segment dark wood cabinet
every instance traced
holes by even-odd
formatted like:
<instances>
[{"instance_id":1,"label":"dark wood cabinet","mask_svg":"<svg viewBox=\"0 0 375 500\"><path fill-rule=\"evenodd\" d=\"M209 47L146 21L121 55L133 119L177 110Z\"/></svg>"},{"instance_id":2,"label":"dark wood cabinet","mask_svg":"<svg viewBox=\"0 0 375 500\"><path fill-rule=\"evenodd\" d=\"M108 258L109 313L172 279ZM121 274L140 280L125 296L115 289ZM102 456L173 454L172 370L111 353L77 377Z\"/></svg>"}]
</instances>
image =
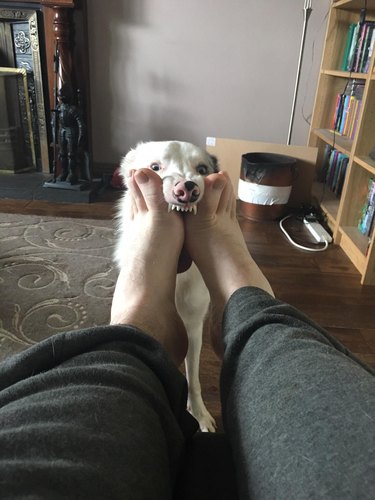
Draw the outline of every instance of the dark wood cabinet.
<instances>
[{"instance_id":1,"label":"dark wood cabinet","mask_svg":"<svg viewBox=\"0 0 375 500\"><path fill-rule=\"evenodd\" d=\"M42 81L36 82L38 98L36 106L39 110L43 107L44 120L40 117L42 149L41 160L38 169L45 172L51 171L52 159L52 150L51 146L52 138L51 111L55 105L55 87L65 84L70 84L73 90L80 98L80 103L87 128L87 142L86 146L90 164L92 158L91 139L90 98L87 31L86 0L39 0L8 0L0 2L0 22L3 26L11 22L18 22L23 18L31 22L31 12L35 13L38 38L37 42L38 48L36 79L40 78ZM0 66L16 67L16 60L9 55L12 44L5 40L6 28L0 32ZM54 59L58 46L60 64L58 76L56 77ZM8 62L4 63L4 52L8 51ZM35 25L30 25L30 34L33 30ZM32 22L36 24L33 17Z\"/></svg>"}]
</instances>

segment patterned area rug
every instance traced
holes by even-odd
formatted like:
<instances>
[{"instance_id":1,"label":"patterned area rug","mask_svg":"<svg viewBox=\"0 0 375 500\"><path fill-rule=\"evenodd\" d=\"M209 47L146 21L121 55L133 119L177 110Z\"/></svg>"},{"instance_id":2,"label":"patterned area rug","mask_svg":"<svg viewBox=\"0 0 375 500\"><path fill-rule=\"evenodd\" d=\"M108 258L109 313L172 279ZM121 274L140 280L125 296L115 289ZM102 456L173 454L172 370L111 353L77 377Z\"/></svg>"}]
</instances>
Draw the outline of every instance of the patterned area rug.
<instances>
[{"instance_id":1,"label":"patterned area rug","mask_svg":"<svg viewBox=\"0 0 375 500\"><path fill-rule=\"evenodd\" d=\"M56 333L108 323L110 314L110 307L117 274L117 270L112 258L115 240L115 227L111 221L33 216L0 213L0 360Z\"/></svg>"}]
</instances>

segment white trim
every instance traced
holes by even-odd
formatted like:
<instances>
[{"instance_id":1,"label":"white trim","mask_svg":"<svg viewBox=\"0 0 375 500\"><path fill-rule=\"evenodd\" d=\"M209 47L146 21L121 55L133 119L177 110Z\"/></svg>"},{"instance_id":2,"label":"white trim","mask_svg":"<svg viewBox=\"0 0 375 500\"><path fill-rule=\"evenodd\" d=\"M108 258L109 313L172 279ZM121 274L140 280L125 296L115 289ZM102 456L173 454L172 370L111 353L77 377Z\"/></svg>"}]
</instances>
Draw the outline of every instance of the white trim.
<instances>
[{"instance_id":1,"label":"white trim","mask_svg":"<svg viewBox=\"0 0 375 500\"><path fill-rule=\"evenodd\" d=\"M239 179L238 190L238 198L242 201L259 205L264 205L285 204L288 202L292 188L292 186L268 186L249 182Z\"/></svg>"}]
</instances>

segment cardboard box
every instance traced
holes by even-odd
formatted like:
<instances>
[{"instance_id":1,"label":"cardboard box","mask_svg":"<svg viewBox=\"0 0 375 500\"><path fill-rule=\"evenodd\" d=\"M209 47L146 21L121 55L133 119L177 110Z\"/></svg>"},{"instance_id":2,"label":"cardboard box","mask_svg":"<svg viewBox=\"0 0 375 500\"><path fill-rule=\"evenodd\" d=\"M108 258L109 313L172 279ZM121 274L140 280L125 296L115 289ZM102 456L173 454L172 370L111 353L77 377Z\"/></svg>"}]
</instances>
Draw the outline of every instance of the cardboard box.
<instances>
[{"instance_id":1,"label":"cardboard box","mask_svg":"<svg viewBox=\"0 0 375 500\"><path fill-rule=\"evenodd\" d=\"M318 148L303 146L297 146L231 139L207 137L206 142L206 150L218 158L220 169L228 172L237 194L238 182L240 177L241 161L242 154L253 152L264 152L281 154L297 158L296 173L293 181L291 194L289 199L288 206L293 207L299 207L303 204L310 204L312 199L311 194L313 181L315 177Z\"/></svg>"}]
</instances>

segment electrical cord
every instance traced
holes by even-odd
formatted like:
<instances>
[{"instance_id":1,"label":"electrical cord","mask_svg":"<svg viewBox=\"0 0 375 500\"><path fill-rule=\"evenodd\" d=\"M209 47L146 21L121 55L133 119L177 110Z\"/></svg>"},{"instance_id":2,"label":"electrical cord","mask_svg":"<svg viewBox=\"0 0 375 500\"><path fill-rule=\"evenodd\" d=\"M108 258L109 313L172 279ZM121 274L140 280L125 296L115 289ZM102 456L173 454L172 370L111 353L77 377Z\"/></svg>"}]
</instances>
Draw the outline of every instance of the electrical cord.
<instances>
[{"instance_id":1,"label":"electrical cord","mask_svg":"<svg viewBox=\"0 0 375 500\"><path fill-rule=\"evenodd\" d=\"M294 241L284 227L283 224L284 221L292 217L295 214L290 214L281 219L279 223L279 226L281 230L287 238L292 245L300 249L313 252L318 252L325 251L328 247L329 244L327 240L324 241L324 247L316 248L307 247L299 244Z\"/></svg>"}]
</instances>

